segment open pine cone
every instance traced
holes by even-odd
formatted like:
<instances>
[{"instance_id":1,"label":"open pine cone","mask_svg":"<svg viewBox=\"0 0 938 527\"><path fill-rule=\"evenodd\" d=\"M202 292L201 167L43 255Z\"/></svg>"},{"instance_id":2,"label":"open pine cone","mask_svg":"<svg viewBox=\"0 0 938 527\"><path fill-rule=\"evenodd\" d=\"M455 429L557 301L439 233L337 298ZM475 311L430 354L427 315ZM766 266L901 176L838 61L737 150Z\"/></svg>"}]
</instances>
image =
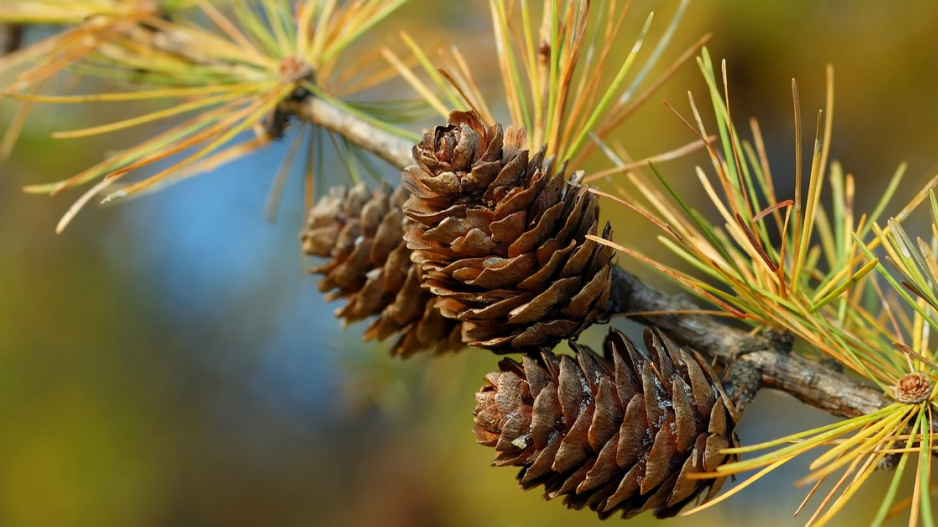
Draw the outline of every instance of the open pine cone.
<instances>
[{"instance_id":1,"label":"open pine cone","mask_svg":"<svg viewBox=\"0 0 938 527\"><path fill-rule=\"evenodd\" d=\"M475 432L478 443L496 448L495 465L522 466L518 478L524 490L544 484L547 499L565 496L565 503L572 508L590 507L604 519L619 510L627 518L652 509L657 517L670 517L705 491L705 501L717 493L726 479L690 479L691 474L712 471L721 464L737 460L737 456L720 454L720 450L737 444L735 411L711 369L697 354L680 349L654 330L645 330L646 353L635 348L623 334L613 329L604 341L605 354L602 358L587 348L571 343L578 358L558 357L546 351L538 357L524 356L522 364L508 358L500 362L500 371L487 374L487 383L476 395Z\"/></svg>"},{"instance_id":2,"label":"open pine cone","mask_svg":"<svg viewBox=\"0 0 938 527\"><path fill-rule=\"evenodd\" d=\"M462 348L459 322L445 318L435 306L436 298L428 291L421 288L421 268L410 260L410 251L405 245L402 237L408 220L400 209L408 193L402 188L393 191L386 182L372 192L363 183L352 188L334 187L309 212L306 229L301 235L303 249L308 254L328 258L327 262L310 270L324 276L318 285L322 292L330 292L326 299L348 298L347 303L336 311L336 316L348 323L376 316L365 332L364 338L382 340L393 335L400 335L391 353L407 357L417 351L427 349L442 352Z\"/></svg>"},{"instance_id":3,"label":"open pine cone","mask_svg":"<svg viewBox=\"0 0 938 527\"><path fill-rule=\"evenodd\" d=\"M466 344L505 353L533 347L550 347L563 339L575 337L599 318L610 292L612 249L584 238L597 232L598 212L597 197L578 185L579 175L566 182L564 165L555 171L554 160L545 158L545 149L529 157L525 129L518 127L485 126L475 112L452 112L448 126L438 126L413 149L415 163L403 170L402 183L413 194L404 205L404 212L416 223L404 234L414 262L423 266L423 285L440 298L438 304L444 316L462 321L462 339ZM605 239L612 233L608 223L602 233Z\"/></svg>"}]
</instances>

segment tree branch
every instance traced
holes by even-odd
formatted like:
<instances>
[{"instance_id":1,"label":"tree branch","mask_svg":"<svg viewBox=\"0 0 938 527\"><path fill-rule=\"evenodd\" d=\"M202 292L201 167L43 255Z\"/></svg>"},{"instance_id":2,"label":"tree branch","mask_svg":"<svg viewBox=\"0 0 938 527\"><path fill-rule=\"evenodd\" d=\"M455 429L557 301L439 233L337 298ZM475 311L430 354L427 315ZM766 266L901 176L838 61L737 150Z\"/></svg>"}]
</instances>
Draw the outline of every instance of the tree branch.
<instances>
[{"instance_id":1,"label":"tree branch","mask_svg":"<svg viewBox=\"0 0 938 527\"><path fill-rule=\"evenodd\" d=\"M376 128L365 121L346 112L320 99L314 97L310 97L302 102L285 102L282 106L283 110L294 115L298 118L320 126L345 138L355 145L378 156L399 170L412 163L412 143Z\"/></svg>"},{"instance_id":2,"label":"tree branch","mask_svg":"<svg viewBox=\"0 0 938 527\"><path fill-rule=\"evenodd\" d=\"M727 390L741 409L761 387L772 388L788 393L808 404L837 416L852 417L872 412L892 402L884 393L858 380L791 353L791 337L770 334L754 335L711 317L680 313L699 308L685 297L665 294L648 286L623 269L616 268L613 280L613 291L607 307L608 315L627 315L634 312L662 312L675 314L634 316L638 321L658 327L679 343L725 362L730 373ZM302 101L286 101L280 106L283 111L340 135L353 144L376 155L400 170L411 162L412 144L375 127L367 122L320 99L310 97ZM184 42L177 42L169 35L157 35L149 44L171 50L185 49Z\"/></svg>"},{"instance_id":3,"label":"tree branch","mask_svg":"<svg viewBox=\"0 0 938 527\"><path fill-rule=\"evenodd\" d=\"M812 406L839 417L853 417L875 411L892 402L880 391L842 373L831 370L823 365L791 353L791 340L783 335L754 335L707 316L684 314L668 314L649 316L634 316L636 320L660 328L676 341L727 363L730 368L754 368L759 374L757 380L762 386L783 391ZM610 314L627 314L631 312L677 312L700 309L686 297L666 294L651 288L623 269L616 267L613 279L613 289L608 309ZM757 390L759 386L742 387Z\"/></svg>"},{"instance_id":4,"label":"tree branch","mask_svg":"<svg viewBox=\"0 0 938 527\"><path fill-rule=\"evenodd\" d=\"M711 317L683 314L679 312L700 309L685 296L669 295L651 288L623 269L616 267L613 280L613 289L607 309L609 315L637 312L672 312L676 314L631 317L641 322L658 327L679 343L725 362L730 370L738 373L727 388L742 410L757 390L764 387L783 391L812 406L839 417L853 417L874 411L891 402L882 392L842 373L834 371L820 364L791 353L791 340L784 335L754 335ZM302 119L309 121L341 135L357 146L373 153L400 169L411 162L411 145L321 100L313 98L285 109Z\"/></svg>"}]
</instances>

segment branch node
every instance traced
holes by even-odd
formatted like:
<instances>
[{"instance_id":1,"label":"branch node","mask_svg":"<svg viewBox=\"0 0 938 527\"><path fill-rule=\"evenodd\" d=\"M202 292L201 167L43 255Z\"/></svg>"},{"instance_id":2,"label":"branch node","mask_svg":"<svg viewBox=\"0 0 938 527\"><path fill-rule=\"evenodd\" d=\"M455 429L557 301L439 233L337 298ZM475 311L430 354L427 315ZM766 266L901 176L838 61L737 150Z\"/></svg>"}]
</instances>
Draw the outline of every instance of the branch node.
<instances>
[{"instance_id":1,"label":"branch node","mask_svg":"<svg viewBox=\"0 0 938 527\"><path fill-rule=\"evenodd\" d=\"M759 367L755 364L749 361L737 361L730 365L724 377L724 389L727 395L733 403L737 411L737 415L741 416L750 402L754 399L755 395L762 386L762 373Z\"/></svg>"}]
</instances>

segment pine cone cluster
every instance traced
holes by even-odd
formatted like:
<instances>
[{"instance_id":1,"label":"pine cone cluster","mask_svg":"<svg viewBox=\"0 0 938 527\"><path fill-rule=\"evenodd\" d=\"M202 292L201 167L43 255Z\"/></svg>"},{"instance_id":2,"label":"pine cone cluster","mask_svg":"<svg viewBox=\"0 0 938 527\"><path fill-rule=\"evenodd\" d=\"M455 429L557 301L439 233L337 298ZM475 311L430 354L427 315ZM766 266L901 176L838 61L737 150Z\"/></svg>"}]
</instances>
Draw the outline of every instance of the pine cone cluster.
<instances>
[{"instance_id":1,"label":"pine cone cluster","mask_svg":"<svg viewBox=\"0 0 938 527\"><path fill-rule=\"evenodd\" d=\"M413 261L422 265L424 286L440 298L438 305L444 316L461 321L463 343L504 353L536 347L551 347L561 340L575 337L599 318L610 294L612 249L584 237L597 232L598 208L595 196L576 184L581 175L565 180L565 164L557 168L553 159L546 159L543 148L532 156L526 148L526 132L520 127L485 126L474 112L452 112L448 125L435 127L412 151L416 163L404 169L401 182L412 195L404 204L404 211L417 224L404 235ZM607 223L601 236L608 239L612 231Z\"/></svg>"},{"instance_id":2,"label":"pine cone cluster","mask_svg":"<svg viewBox=\"0 0 938 527\"><path fill-rule=\"evenodd\" d=\"M625 518L651 509L658 518L671 516L706 491L705 501L717 493L726 479L691 479L690 474L713 471L721 464L736 460L737 456L720 454L720 450L737 444L735 411L710 367L696 354L682 350L652 329L644 333L646 352L635 348L622 333L612 330L604 342L604 356L599 356L587 348L571 342L577 359L544 352L539 356L524 356L521 363L505 358L500 364L500 371L487 374L487 383L476 395L475 432L478 443L496 448L495 465L522 466L518 478L524 490L543 484L548 499L564 496L566 505L578 509L588 506L604 518L620 510Z\"/></svg>"},{"instance_id":3,"label":"pine cone cluster","mask_svg":"<svg viewBox=\"0 0 938 527\"><path fill-rule=\"evenodd\" d=\"M411 252L403 242L403 234L410 221L404 216L401 207L408 193L402 187L394 191L386 182L373 191L361 183L352 188L334 187L309 211L306 229L301 235L303 250L308 254L329 259L310 271L323 275L318 287L329 301L344 297L348 301L334 313L346 324L376 316L365 331L365 340L375 339L382 340L393 335L400 336L392 349L393 355L408 356L425 348L439 353L462 348L459 322L444 318L436 306L436 298L421 286L421 267L411 262Z\"/></svg>"}]
</instances>

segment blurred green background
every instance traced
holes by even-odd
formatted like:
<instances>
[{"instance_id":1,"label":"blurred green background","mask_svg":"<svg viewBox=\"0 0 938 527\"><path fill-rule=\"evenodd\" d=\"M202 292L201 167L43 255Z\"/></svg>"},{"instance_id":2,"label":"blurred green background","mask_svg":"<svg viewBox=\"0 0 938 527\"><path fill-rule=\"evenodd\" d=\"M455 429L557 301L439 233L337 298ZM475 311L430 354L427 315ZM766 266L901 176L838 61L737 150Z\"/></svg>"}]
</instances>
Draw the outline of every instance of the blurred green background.
<instances>
[{"instance_id":1,"label":"blurred green background","mask_svg":"<svg viewBox=\"0 0 938 527\"><path fill-rule=\"evenodd\" d=\"M12 160L3 165L0 180L0 527L115 526L278 526L497 527L598 525L591 511L576 512L517 489L513 470L488 467L494 452L475 444L471 430L473 394L498 359L478 351L434 360L390 360L383 344L360 344L361 325L343 331L306 272L297 239L303 217L299 177L292 179L276 222L264 221L264 204L283 146L124 206L88 210L61 236L53 235L54 224L77 195L49 198L23 195L22 185L65 178L135 140L133 133L86 142L48 140L50 130L73 128L93 111L39 108ZM669 57L710 31L712 56L727 59L733 110L739 124L750 115L760 119L776 174L792 173L791 77L799 80L806 124L823 104L825 63L836 67L837 91L832 155L859 178L860 209L870 208L899 162L910 161L909 175L897 199L908 199L938 168L938 32L938 2L776 0L755 2L694 1ZM805 520L790 518L806 490L791 488L808 460L785 469L719 507L668 525L799 525ZM689 65L623 129L621 138L636 158L681 145L694 139L659 101L665 98L684 111L689 88L701 102L706 96L696 66ZM437 25L428 36L474 44L483 66L492 50L478 44L488 25L486 2L412 2L389 26ZM829 418L778 394L765 391L748 411L738 434L751 443L828 422ZM886 478L880 478L858 496L838 525L865 523ZM698 195L690 165L707 163L701 155L663 167L673 181ZM651 5L660 10L658 30L677 2L635 1L632 25L638 25ZM629 227L636 219L607 211L621 236L651 231ZM597 344L606 330L594 327L584 340ZM649 514L629 522L635 526L657 523Z\"/></svg>"}]
</instances>

